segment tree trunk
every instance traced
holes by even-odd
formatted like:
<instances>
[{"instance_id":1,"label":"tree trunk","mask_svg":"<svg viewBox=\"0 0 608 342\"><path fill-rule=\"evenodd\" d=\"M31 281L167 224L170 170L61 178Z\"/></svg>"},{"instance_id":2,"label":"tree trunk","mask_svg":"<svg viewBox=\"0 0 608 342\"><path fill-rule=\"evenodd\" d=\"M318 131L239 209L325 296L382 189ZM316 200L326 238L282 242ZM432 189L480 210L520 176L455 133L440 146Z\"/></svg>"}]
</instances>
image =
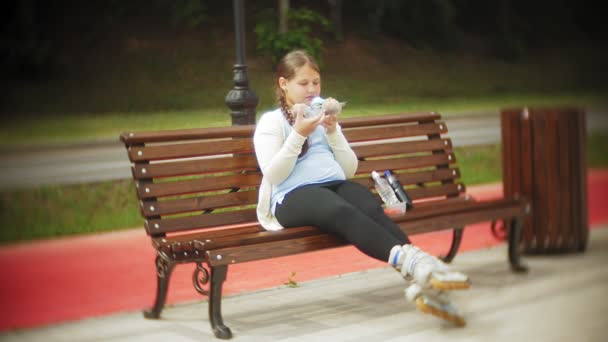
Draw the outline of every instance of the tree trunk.
<instances>
[{"instance_id":1,"label":"tree trunk","mask_svg":"<svg viewBox=\"0 0 608 342\"><path fill-rule=\"evenodd\" d=\"M290 5L290 1L288 0L279 0L279 33L283 34L288 32L288 14Z\"/></svg>"},{"instance_id":2,"label":"tree trunk","mask_svg":"<svg viewBox=\"0 0 608 342\"><path fill-rule=\"evenodd\" d=\"M330 12L331 21L333 22L335 37L338 41L343 41L343 35L342 12L342 6L343 0L328 0L331 7Z\"/></svg>"}]
</instances>

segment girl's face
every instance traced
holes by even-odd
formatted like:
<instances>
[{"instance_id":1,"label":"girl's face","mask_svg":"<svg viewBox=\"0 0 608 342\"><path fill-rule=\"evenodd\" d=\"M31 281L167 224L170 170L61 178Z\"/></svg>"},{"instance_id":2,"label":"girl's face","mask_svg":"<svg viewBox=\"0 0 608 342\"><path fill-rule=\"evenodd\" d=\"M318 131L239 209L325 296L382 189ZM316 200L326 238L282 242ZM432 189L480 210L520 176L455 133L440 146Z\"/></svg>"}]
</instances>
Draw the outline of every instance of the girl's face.
<instances>
[{"instance_id":1,"label":"girl's face","mask_svg":"<svg viewBox=\"0 0 608 342\"><path fill-rule=\"evenodd\" d=\"M297 69L293 78L289 80L283 77L279 77L279 84L285 95L289 105L293 106L294 104L303 103L309 105L313 98L320 95L321 87L321 81L319 73L309 66L309 64L305 64L305 65Z\"/></svg>"}]
</instances>

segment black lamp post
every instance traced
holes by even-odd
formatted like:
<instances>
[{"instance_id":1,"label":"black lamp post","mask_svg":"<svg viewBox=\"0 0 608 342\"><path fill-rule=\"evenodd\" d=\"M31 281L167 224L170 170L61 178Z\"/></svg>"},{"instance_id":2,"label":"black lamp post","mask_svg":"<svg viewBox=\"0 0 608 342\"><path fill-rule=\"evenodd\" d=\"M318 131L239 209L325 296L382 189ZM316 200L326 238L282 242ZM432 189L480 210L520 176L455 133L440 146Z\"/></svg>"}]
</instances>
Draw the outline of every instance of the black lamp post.
<instances>
[{"instance_id":1,"label":"black lamp post","mask_svg":"<svg viewBox=\"0 0 608 342\"><path fill-rule=\"evenodd\" d=\"M258 96L249 88L248 84L247 67L245 63L244 4L244 0L233 0L234 18L235 22L236 62L233 69L234 75L234 88L226 94L225 102L231 111L232 121L232 125L240 125L255 124L255 110L259 101Z\"/></svg>"}]
</instances>

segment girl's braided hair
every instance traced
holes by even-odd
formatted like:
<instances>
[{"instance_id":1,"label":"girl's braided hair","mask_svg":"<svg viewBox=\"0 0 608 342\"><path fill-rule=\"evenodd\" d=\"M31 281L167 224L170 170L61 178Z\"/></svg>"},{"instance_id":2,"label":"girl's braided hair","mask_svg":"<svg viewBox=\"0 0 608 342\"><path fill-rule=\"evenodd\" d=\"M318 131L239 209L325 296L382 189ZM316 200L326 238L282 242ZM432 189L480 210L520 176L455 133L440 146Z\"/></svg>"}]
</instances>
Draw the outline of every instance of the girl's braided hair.
<instances>
[{"instance_id":1,"label":"girl's braided hair","mask_svg":"<svg viewBox=\"0 0 608 342\"><path fill-rule=\"evenodd\" d=\"M282 77L290 81L294 77L297 70L303 66L308 64L312 69L320 73L320 69L317 63L309 54L302 50L295 50L285 55L279 62L277 66L276 73L275 92L279 106L285 118L292 127L295 122L295 117L290 108L290 105L287 101L285 91L280 87L279 80ZM305 154L309 147L308 139L306 139L299 157Z\"/></svg>"}]
</instances>

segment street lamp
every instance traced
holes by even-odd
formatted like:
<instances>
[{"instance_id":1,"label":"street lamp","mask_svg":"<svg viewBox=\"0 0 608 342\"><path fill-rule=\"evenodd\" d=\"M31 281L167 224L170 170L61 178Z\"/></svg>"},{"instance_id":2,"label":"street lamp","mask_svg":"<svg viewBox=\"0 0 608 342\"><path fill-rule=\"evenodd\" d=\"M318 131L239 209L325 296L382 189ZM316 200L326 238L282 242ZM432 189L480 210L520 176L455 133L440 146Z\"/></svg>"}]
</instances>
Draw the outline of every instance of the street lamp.
<instances>
[{"instance_id":1,"label":"street lamp","mask_svg":"<svg viewBox=\"0 0 608 342\"><path fill-rule=\"evenodd\" d=\"M248 84L247 67L245 63L244 6L244 0L233 0L234 18L235 23L236 63L233 68L234 76L234 87L226 94L225 102L231 111L232 125L240 125L255 124L255 110L259 101L258 96L249 88Z\"/></svg>"}]
</instances>

